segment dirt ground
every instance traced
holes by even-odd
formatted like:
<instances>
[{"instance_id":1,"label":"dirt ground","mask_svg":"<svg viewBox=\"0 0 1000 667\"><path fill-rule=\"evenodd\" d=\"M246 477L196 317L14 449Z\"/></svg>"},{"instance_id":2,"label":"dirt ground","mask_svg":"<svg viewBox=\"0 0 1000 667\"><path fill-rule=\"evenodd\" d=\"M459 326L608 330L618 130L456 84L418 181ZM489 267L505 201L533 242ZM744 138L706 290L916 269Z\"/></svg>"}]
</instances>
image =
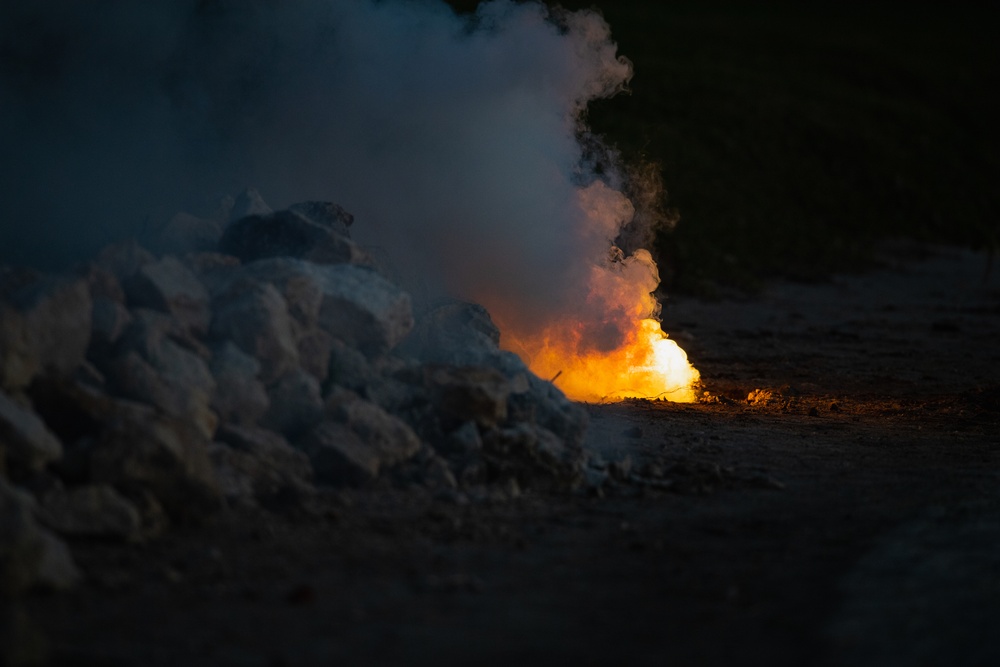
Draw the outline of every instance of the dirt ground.
<instances>
[{"instance_id":1,"label":"dirt ground","mask_svg":"<svg viewBox=\"0 0 1000 667\"><path fill-rule=\"evenodd\" d=\"M778 284L753 299L668 302L664 321L702 372L707 400L693 406L641 401L591 407L590 445L616 466L619 480L600 493L554 496L526 493L514 500L460 504L410 490L330 495L318 512L291 517L275 514L225 516L208 527L173 532L163 539L133 546L76 541L73 551L88 580L76 593L32 596L23 604L55 665L458 665L523 664L734 665L1000 665L1000 266L989 273L985 254L901 244L886 247L883 270L817 284Z\"/></svg>"}]
</instances>

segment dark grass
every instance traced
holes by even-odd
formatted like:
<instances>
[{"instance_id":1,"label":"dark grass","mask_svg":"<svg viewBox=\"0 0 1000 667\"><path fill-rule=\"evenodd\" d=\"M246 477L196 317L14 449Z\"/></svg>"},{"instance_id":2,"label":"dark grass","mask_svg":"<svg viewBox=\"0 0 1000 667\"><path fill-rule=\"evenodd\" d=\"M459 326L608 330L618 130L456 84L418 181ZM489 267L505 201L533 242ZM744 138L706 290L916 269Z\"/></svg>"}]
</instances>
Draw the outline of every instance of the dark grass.
<instances>
[{"instance_id":1,"label":"dark grass","mask_svg":"<svg viewBox=\"0 0 1000 667\"><path fill-rule=\"evenodd\" d=\"M607 19L620 49L636 66L630 94L592 105L589 122L631 161L650 160L658 165L680 223L657 237L657 249L666 288L710 296L733 287L750 291L772 277L818 281L831 273L870 265L876 240L894 236L996 249L1000 240L1000 160L998 48L987 13L951 4L898 8L878 3L656 2L645 0L561 3L570 8L597 6ZM453 2L464 10L476 2Z\"/></svg>"}]
</instances>

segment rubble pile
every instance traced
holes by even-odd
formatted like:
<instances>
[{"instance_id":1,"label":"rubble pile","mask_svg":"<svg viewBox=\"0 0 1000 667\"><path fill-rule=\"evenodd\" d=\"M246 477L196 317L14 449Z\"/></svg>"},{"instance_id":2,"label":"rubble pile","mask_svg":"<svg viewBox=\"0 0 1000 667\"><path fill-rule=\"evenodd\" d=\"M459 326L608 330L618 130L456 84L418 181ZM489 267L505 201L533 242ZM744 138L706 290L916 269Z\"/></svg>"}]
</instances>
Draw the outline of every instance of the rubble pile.
<instances>
[{"instance_id":1,"label":"rubble pile","mask_svg":"<svg viewBox=\"0 0 1000 667\"><path fill-rule=\"evenodd\" d=\"M499 332L482 306L447 300L415 310L409 295L385 276L375 260L349 236L352 217L336 205L312 201L275 212L250 190L228 204L224 218L208 220L181 213L161 228L147 250L134 241L112 245L68 275L50 275L23 268L0 268L0 589L14 592L38 586L65 589L79 578L64 536L128 540L154 536L176 523L201 522L229 508L277 509L307 502L324 489L380 483L416 487L459 501L510 496L526 488L570 489L583 480L585 411L528 370L518 357L499 348Z\"/></svg>"}]
</instances>

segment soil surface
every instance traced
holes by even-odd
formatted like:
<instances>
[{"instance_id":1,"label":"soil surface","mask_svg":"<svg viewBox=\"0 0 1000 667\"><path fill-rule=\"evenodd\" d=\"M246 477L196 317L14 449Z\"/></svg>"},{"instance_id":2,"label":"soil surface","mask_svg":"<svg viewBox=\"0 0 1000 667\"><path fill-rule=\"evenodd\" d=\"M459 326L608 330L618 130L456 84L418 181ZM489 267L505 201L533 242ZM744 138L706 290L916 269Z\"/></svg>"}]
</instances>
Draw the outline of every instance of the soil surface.
<instances>
[{"instance_id":1,"label":"soil surface","mask_svg":"<svg viewBox=\"0 0 1000 667\"><path fill-rule=\"evenodd\" d=\"M886 248L883 270L814 284L777 284L753 299L668 302L664 320L704 376L705 401L689 405L643 401L591 406L590 446L612 462L617 479L598 492L556 496L534 493L462 503L411 490L376 489L325 495L316 511L296 515L228 513L204 528L179 529L146 544L71 543L87 581L74 593L30 596L23 607L55 665L98 665L571 664L1000 665L1000 269L990 272L986 256L956 249L900 245Z\"/></svg>"}]
</instances>

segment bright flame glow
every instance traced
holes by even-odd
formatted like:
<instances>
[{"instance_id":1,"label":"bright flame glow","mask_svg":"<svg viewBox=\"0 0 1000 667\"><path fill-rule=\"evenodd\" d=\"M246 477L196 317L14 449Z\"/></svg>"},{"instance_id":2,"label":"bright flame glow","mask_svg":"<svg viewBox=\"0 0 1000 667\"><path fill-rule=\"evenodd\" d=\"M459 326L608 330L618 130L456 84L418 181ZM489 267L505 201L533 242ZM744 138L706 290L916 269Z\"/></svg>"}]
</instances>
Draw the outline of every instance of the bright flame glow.
<instances>
[{"instance_id":1,"label":"bright flame glow","mask_svg":"<svg viewBox=\"0 0 1000 667\"><path fill-rule=\"evenodd\" d=\"M693 402L697 399L695 389L700 377L699 372L689 363L686 353L662 331L658 320L648 318L639 320L622 345L613 350L581 353L573 347L579 340L560 327L552 327L539 337L528 339L515 339L510 347L528 361L531 371L543 378L552 380L570 399L588 402L603 402L634 398L662 399L675 402Z\"/></svg>"},{"instance_id":2,"label":"bright flame glow","mask_svg":"<svg viewBox=\"0 0 1000 667\"><path fill-rule=\"evenodd\" d=\"M627 257L612 241L635 214L632 203L622 194L599 181L578 191L581 216L580 237L586 239L593 263L581 281L581 301L551 316L543 326L517 326L516 318L508 320L503 306L493 309L502 333L501 345L520 355L538 377L551 380L571 399L588 402L618 401L627 398L662 399L677 402L695 402L700 374L688 361L686 353L662 331L658 317L660 306L651 293L659 283L658 269L650 253L640 248Z\"/></svg>"}]
</instances>

